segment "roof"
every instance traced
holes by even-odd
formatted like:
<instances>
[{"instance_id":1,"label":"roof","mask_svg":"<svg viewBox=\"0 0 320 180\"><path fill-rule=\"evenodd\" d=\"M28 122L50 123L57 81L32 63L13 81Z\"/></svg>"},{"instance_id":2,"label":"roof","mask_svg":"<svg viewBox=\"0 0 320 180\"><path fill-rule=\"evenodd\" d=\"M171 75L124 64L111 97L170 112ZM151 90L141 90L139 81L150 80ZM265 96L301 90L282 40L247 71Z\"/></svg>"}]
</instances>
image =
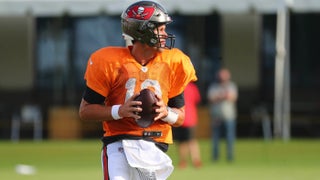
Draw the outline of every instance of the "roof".
<instances>
[{"instance_id":1,"label":"roof","mask_svg":"<svg viewBox=\"0 0 320 180\"><path fill-rule=\"evenodd\" d=\"M266 13L276 13L278 8L285 4L288 7L294 12L300 13L313 12L320 12L320 0L159 0L157 1L163 4L170 13L176 13L188 15L203 15L210 14L214 12L221 13L245 13L249 12ZM0 0L0 16L9 16L30 14L36 16L60 16L64 14L68 14L72 16L95 15L100 13L104 13L112 15L118 15L130 4L137 1L135 0Z\"/></svg>"}]
</instances>

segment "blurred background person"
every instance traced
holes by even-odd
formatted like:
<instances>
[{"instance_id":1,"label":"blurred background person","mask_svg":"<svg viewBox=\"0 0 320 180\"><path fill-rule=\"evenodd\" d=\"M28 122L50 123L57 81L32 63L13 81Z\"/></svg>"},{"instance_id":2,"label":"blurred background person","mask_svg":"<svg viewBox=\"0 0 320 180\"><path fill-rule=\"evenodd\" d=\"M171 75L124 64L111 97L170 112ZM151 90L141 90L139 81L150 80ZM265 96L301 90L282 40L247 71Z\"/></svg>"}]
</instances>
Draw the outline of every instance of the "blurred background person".
<instances>
[{"instance_id":1,"label":"blurred background person","mask_svg":"<svg viewBox=\"0 0 320 180\"><path fill-rule=\"evenodd\" d=\"M237 114L236 109L236 103L238 95L237 85L231 81L231 74L229 70L225 68L223 68L218 71L217 76L217 81L212 83L209 87L207 96L209 104L210 117L212 124L212 128L213 160L216 161L219 159L220 152L220 148L219 146L221 138L224 134L226 142L226 151L227 161L230 162L234 160L234 144L236 136L236 118Z\"/></svg>"},{"instance_id":2,"label":"blurred background person","mask_svg":"<svg viewBox=\"0 0 320 180\"><path fill-rule=\"evenodd\" d=\"M174 138L177 142L178 146L179 168L186 168L188 164L189 155L190 156L192 164L194 167L198 168L202 166L202 164L199 145L197 140L195 136L196 128L198 121L198 115L197 106L201 100L201 96L198 88L195 83L189 83L186 88L184 92L185 104L185 120L182 126L174 128Z\"/></svg>"}]
</instances>

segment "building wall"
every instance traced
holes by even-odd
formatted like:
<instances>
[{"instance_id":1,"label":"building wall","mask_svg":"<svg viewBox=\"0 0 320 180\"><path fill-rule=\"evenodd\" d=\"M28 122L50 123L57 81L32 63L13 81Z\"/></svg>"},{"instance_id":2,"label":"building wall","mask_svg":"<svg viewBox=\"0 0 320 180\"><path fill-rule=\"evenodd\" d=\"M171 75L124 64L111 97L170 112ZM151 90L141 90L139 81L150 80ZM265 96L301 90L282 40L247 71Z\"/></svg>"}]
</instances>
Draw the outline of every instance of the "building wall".
<instances>
[{"instance_id":1,"label":"building wall","mask_svg":"<svg viewBox=\"0 0 320 180\"><path fill-rule=\"evenodd\" d=\"M224 65L230 69L232 73L234 81L236 81L240 88L251 89L258 88L259 84L259 49L260 39L259 35L260 31L260 15L256 14L225 14L221 16L222 18L221 24L222 28L222 56Z\"/></svg>"},{"instance_id":2,"label":"building wall","mask_svg":"<svg viewBox=\"0 0 320 180\"><path fill-rule=\"evenodd\" d=\"M32 88L33 82L33 78L34 70L33 72L32 54L33 50L32 46L33 38L33 19L27 16L22 17L0 17L0 82L0 90L26 90Z\"/></svg>"},{"instance_id":3,"label":"building wall","mask_svg":"<svg viewBox=\"0 0 320 180\"><path fill-rule=\"evenodd\" d=\"M35 74L35 59L33 56L34 50L35 36L33 35L35 26L34 19L27 17L2 17L0 20L0 39L1 37L0 45L1 49L0 58L0 90L12 90L16 91L25 90L29 90L33 87L33 83ZM253 15L238 15L227 14L221 16L222 39L222 53L223 63L232 70L233 78L236 81L240 88L251 89L257 88L259 84L258 82L259 78L258 53L259 49L258 45L259 33L259 16ZM207 107L205 105L199 109L199 114L201 121L199 124L200 131L198 131L197 136L202 138L209 137L210 133L210 122Z\"/></svg>"}]
</instances>

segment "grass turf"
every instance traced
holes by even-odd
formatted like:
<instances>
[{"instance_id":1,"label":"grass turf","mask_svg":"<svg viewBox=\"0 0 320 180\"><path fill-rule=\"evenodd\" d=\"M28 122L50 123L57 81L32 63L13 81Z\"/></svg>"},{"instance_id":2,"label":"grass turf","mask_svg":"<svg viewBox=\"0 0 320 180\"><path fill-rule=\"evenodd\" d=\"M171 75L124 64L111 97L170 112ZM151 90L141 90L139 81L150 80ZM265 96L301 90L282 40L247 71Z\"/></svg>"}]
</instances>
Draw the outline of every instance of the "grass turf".
<instances>
[{"instance_id":1,"label":"grass turf","mask_svg":"<svg viewBox=\"0 0 320 180\"><path fill-rule=\"evenodd\" d=\"M236 158L233 163L228 163L225 159L224 143L222 145L220 162L211 162L211 145L209 140L200 140L201 153L203 161L203 167L199 169L195 169L191 165L184 169L176 168L169 180L182 179L186 180L197 179L203 179L250 180L252 179L267 180L271 179L276 180L311 180L319 179L320 174L319 170L320 166L320 141L316 139L311 140L305 139L294 139L288 142L284 142L279 140L275 141L265 142L259 139L238 139L235 148L235 154ZM100 164L100 152L101 144L99 140L84 140L82 141L45 141L41 142L23 141L18 143L14 143L7 141L0 141L0 179L31 180L78 179L76 180L97 179L102 179L102 174ZM15 168L19 164L25 164L30 165L36 168L36 173L32 175L23 175L16 173ZM174 165L178 163L176 146L172 145L168 153L172 158Z\"/></svg>"}]
</instances>

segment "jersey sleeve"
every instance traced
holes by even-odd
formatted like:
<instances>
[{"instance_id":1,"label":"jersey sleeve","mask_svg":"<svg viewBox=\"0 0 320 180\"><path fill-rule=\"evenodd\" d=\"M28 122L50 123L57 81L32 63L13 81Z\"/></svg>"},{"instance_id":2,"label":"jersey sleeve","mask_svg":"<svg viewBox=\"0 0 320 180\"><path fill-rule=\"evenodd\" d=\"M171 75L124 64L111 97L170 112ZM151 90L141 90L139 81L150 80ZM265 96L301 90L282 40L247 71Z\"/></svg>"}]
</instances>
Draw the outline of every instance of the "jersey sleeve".
<instances>
[{"instance_id":1,"label":"jersey sleeve","mask_svg":"<svg viewBox=\"0 0 320 180\"><path fill-rule=\"evenodd\" d=\"M189 57L183 53L179 50L175 49L176 51L172 59L172 69L174 73L173 74L171 86L172 87L169 93L169 98L176 96L182 93L189 82L194 81L198 80L197 79L196 73L193 65Z\"/></svg>"},{"instance_id":2,"label":"jersey sleeve","mask_svg":"<svg viewBox=\"0 0 320 180\"><path fill-rule=\"evenodd\" d=\"M101 56L94 54L93 53L88 61L87 66L87 68L85 74L86 85L94 91L105 97L107 97L107 95L109 91L110 88L109 87L108 81L105 79L108 79L106 72L106 68L102 59Z\"/></svg>"}]
</instances>

